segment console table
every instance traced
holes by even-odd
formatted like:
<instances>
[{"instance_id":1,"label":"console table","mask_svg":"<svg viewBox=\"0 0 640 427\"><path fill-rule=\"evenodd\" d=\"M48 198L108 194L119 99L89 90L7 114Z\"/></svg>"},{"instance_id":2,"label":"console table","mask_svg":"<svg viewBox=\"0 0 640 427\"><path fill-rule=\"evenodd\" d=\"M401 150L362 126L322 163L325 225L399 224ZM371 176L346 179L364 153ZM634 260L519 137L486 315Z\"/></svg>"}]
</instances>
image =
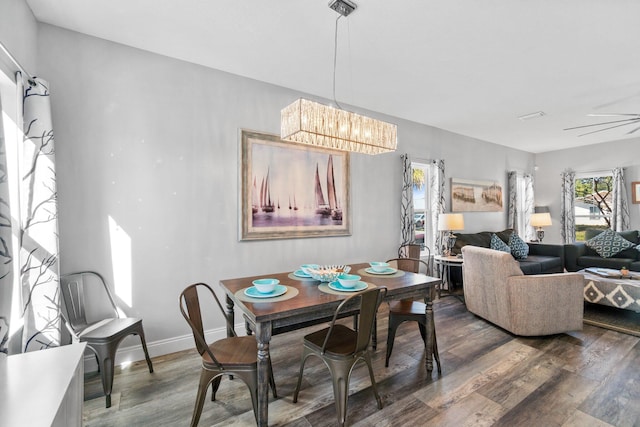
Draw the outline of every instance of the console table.
<instances>
[{"instance_id":1,"label":"console table","mask_svg":"<svg viewBox=\"0 0 640 427\"><path fill-rule=\"evenodd\" d=\"M440 298L441 294L442 285L446 282L447 288L446 288L450 295L452 292L451 274L450 270L452 266L456 266L461 267L463 264L463 258L455 256L435 255L433 260L438 267L438 272L439 276L442 280L442 284L438 289L438 298Z\"/></svg>"}]
</instances>

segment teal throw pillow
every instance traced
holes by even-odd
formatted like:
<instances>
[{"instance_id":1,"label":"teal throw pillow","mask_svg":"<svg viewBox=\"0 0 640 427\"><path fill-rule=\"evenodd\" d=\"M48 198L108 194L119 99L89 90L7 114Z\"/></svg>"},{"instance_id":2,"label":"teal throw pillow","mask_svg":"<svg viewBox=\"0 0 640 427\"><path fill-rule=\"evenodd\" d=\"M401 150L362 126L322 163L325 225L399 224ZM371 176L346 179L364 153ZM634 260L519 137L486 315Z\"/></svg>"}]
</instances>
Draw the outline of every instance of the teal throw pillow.
<instances>
[{"instance_id":1,"label":"teal throw pillow","mask_svg":"<svg viewBox=\"0 0 640 427\"><path fill-rule=\"evenodd\" d=\"M625 239L613 230L607 229L601 233L590 239L585 242L585 245L598 253L602 258L609 258L623 251L623 250L632 248L636 246L635 244Z\"/></svg>"},{"instance_id":2,"label":"teal throw pillow","mask_svg":"<svg viewBox=\"0 0 640 427\"><path fill-rule=\"evenodd\" d=\"M511 253L511 248L505 243L494 233L491 237L490 247L491 249L509 253Z\"/></svg>"},{"instance_id":3,"label":"teal throw pillow","mask_svg":"<svg viewBox=\"0 0 640 427\"><path fill-rule=\"evenodd\" d=\"M511 235L508 242L508 246L511 250L511 254L518 260L526 259L529 252L529 248L528 244L524 241L514 232Z\"/></svg>"}]
</instances>

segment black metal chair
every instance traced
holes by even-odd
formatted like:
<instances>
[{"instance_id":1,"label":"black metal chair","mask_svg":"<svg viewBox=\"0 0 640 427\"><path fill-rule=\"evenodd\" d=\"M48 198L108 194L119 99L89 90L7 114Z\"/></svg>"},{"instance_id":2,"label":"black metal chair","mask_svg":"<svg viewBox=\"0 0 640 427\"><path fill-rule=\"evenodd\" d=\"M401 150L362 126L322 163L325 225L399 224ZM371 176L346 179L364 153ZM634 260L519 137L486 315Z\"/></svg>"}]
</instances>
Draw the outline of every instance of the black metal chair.
<instances>
[{"instance_id":1,"label":"black metal chair","mask_svg":"<svg viewBox=\"0 0 640 427\"><path fill-rule=\"evenodd\" d=\"M378 408L382 410L382 401L377 391L369 350L372 329L379 304L386 294L387 289L382 287L368 289L348 297L337 308L329 327L312 333L305 336L303 342L304 346L298 381L294 392L293 403L297 402L298 396L300 390L305 362L309 356L315 356L321 359L330 371L333 384L334 396L339 425L343 426L345 422L348 396L350 375L355 364L361 360L365 362L368 368L374 394L378 404ZM343 310L359 310L359 327L357 331L336 322Z\"/></svg>"},{"instance_id":2,"label":"black metal chair","mask_svg":"<svg viewBox=\"0 0 640 427\"><path fill-rule=\"evenodd\" d=\"M111 395L113 383L115 354L121 341L129 335L139 335L150 373L153 373L153 366L148 353L141 319L121 316L110 290L104 278L98 272L86 271L61 275L60 280L60 287L65 309L63 317L66 326L74 341L86 342L89 349L93 351L96 357L106 399L106 408L111 407ZM87 312L86 308L91 304L86 298L87 293L92 294L94 298L104 301L105 294L110 313L105 313L101 316L96 313Z\"/></svg>"},{"instance_id":3,"label":"black metal chair","mask_svg":"<svg viewBox=\"0 0 640 427\"><path fill-rule=\"evenodd\" d=\"M212 288L204 283L198 283L186 287L180 296L180 311L192 330L197 350L202 358L202 367L194 411L192 416L191 427L197 426L200 418L209 384L212 384L212 401L215 401L215 396L223 376L237 376L249 387L255 417L257 422L257 390L258 386L257 373L257 343L254 336L237 337L232 325L226 315L227 331L232 331L234 336L221 339L211 344L207 343L205 339L200 302L200 293L212 297L223 316L225 313L221 304ZM275 383L270 365L270 384L274 398L277 397Z\"/></svg>"}]
</instances>

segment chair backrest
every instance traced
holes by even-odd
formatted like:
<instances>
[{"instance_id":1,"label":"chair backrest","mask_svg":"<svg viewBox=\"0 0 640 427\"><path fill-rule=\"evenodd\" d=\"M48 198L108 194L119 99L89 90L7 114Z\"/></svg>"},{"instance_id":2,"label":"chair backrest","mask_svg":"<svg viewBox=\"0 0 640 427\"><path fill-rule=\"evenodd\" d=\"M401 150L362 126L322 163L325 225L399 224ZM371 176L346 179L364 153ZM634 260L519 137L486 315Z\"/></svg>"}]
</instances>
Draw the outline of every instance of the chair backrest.
<instances>
[{"instance_id":1,"label":"chair backrest","mask_svg":"<svg viewBox=\"0 0 640 427\"><path fill-rule=\"evenodd\" d=\"M429 266L424 260L417 258L394 258L386 261L389 263L396 266L396 268L400 270L405 271L416 273L422 273L430 275L431 273Z\"/></svg>"},{"instance_id":2,"label":"chair backrest","mask_svg":"<svg viewBox=\"0 0 640 427\"><path fill-rule=\"evenodd\" d=\"M84 271L61 275L60 280L60 288L65 310L64 311L65 322L72 333L76 333L87 327L87 325L102 319L107 318L120 317L112 294L103 276L96 272L88 271Z\"/></svg>"},{"instance_id":3,"label":"chair backrest","mask_svg":"<svg viewBox=\"0 0 640 427\"><path fill-rule=\"evenodd\" d=\"M323 354L336 321L343 309L353 310L350 304L357 300L357 307L354 309L359 311L358 328L358 332L355 353L361 352L367 349L371 338L371 334L379 305L387 294L387 287L374 287L350 296L346 299L337 307L330 325L330 330L327 334L322 349Z\"/></svg>"},{"instance_id":4,"label":"chair backrest","mask_svg":"<svg viewBox=\"0 0 640 427\"><path fill-rule=\"evenodd\" d=\"M183 316L191 328L198 353L202 356L206 351L212 360L220 369L224 369L210 350L205 338L200 301L200 294L212 297L216 303L220 311L224 315L227 325L227 330L235 333L228 319L220 302L212 288L208 285L203 283L197 283L191 285L184 289L180 296L180 309Z\"/></svg>"},{"instance_id":5,"label":"chair backrest","mask_svg":"<svg viewBox=\"0 0 640 427\"><path fill-rule=\"evenodd\" d=\"M427 267L427 271L424 273L431 276L433 275L433 260L431 255L431 251L429 247L423 244L412 244L401 245L398 251L398 258L426 259ZM426 256L421 256L423 251L426 252ZM402 268L400 269L408 271Z\"/></svg>"}]
</instances>

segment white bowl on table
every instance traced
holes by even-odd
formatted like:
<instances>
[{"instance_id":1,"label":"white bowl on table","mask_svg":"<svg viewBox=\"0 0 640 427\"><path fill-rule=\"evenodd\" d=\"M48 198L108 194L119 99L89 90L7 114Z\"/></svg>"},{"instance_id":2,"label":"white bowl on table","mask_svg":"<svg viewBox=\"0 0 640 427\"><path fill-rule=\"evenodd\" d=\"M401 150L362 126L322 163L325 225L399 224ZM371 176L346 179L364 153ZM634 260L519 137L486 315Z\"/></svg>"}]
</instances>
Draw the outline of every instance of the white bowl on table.
<instances>
[{"instance_id":1,"label":"white bowl on table","mask_svg":"<svg viewBox=\"0 0 640 427\"><path fill-rule=\"evenodd\" d=\"M390 266L390 264L386 262L371 262L369 263L372 269L376 272L383 272L387 270Z\"/></svg>"},{"instance_id":2,"label":"white bowl on table","mask_svg":"<svg viewBox=\"0 0 640 427\"><path fill-rule=\"evenodd\" d=\"M362 278L358 275L342 273L337 278L341 286L345 288L354 288L356 285L361 279Z\"/></svg>"},{"instance_id":3,"label":"white bowl on table","mask_svg":"<svg viewBox=\"0 0 640 427\"><path fill-rule=\"evenodd\" d=\"M276 286L280 283L278 279L268 278L258 279L252 282L257 291L261 293L270 293L274 291Z\"/></svg>"},{"instance_id":4,"label":"white bowl on table","mask_svg":"<svg viewBox=\"0 0 640 427\"><path fill-rule=\"evenodd\" d=\"M304 264L300 266L300 270L301 270L306 274L310 275L309 271L307 270L311 269L315 269L319 268L319 265L317 264Z\"/></svg>"}]
</instances>

